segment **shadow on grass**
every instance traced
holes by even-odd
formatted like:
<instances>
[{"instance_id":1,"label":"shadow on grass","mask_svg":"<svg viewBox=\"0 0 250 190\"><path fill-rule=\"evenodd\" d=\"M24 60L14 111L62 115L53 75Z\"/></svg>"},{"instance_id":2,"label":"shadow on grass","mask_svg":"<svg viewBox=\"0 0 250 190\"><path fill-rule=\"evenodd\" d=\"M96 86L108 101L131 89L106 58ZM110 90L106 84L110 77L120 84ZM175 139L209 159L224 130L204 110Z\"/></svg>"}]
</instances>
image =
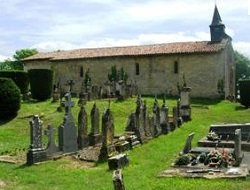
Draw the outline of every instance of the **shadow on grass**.
<instances>
[{"instance_id":1,"label":"shadow on grass","mask_svg":"<svg viewBox=\"0 0 250 190\"><path fill-rule=\"evenodd\" d=\"M223 100L221 99L212 99L198 98L192 98L191 101L192 104L207 105L215 105L221 102Z\"/></svg>"},{"instance_id":2,"label":"shadow on grass","mask_svg":"<svg viewBox=\"0 0 250 190\"><path fill-rule=\"evenodd\" d=\"M17 117L17 114L16 114L12 116L11 116L8 118L4 119L0 119L0 127L5 124L6 124L10 122Z\"/></svg>"},{"instance_id":3,"label":"shadow on grass","mask_svg":"<svg viewBox=\"0 0 250 190\"><path fill-rule=\"evenodd\" d=\"M242 105L237 105L235 108L236 111L241 111L249 109L248 108Z\"/></svg>"}]
</instances>

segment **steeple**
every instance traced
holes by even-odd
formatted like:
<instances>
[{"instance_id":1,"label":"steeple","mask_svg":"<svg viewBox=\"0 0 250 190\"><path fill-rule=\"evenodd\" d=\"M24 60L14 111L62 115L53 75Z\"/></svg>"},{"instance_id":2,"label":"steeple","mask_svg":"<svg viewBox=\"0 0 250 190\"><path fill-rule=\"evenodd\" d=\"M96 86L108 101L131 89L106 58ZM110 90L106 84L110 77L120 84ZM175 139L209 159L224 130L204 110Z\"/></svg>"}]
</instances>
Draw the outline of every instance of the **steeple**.
<instances>
[{"instance_id":1,"label":"steeple","mask_svg":"<svg viewBox=\"0 0 250 190\"><path fill-rule=\"evenodd\" d=\"M227 38L231 40L231 37L226 34L225 31L225 26L222 22L222 20L219 13L217 6L215 5L213 17L212 22L210 26L211 42L219 42L223 39L226 39Z\"/></svg>"}]
</instances>

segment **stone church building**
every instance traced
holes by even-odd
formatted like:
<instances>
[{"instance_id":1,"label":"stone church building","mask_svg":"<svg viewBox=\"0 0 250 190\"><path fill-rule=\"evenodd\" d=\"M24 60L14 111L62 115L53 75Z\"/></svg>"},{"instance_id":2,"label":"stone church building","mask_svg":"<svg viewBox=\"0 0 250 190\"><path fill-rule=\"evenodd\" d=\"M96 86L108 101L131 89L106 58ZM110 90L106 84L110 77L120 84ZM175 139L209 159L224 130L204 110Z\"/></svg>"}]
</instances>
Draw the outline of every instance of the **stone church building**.
<instances>
[{"instance_id":1,"label":"stone church building","mask_svg":"<svg viewBox=\"0 0 250 190\"><path fill-rule=\"evenodd\" d=\"M215 98L220 96L221 91L225 92L225 97L234 96L235 90L235 66L233 54L232 39L225 32L225 26L222 22L220 15L215 5L214 13L210 27L211 41L167 43L159 44L121 47L114 47L79 49L74 50L43 53L39 53L23 60L25 70L40 68L53 69L55 74L55 82L60 81L66 83L67 80L73 79L75 82L74 90L79 93L85 72L89 69L92 80L92 84L100 86L108 79L108 74L111 70L111 66L115 65L118 69L123 68L129 75L128 81L132 80L137 82L140 93L149 95L162 94L178 95L177 82L182 83L183 73L185 76L186 82L192 89L192 97Z\"/></svg>"}]
</instances>

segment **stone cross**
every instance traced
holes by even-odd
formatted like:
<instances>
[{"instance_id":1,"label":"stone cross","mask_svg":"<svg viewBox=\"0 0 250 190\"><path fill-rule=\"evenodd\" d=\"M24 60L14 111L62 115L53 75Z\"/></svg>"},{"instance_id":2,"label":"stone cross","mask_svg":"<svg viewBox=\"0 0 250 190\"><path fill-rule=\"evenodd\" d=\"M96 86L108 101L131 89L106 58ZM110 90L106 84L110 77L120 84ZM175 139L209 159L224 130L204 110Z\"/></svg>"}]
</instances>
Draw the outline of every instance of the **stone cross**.
<instances>
[{"instance_id":1,"label":"stone cross","mask_svg":"<svg viewBox=\"0 0 250 190\"><path fill-rule=\"evenodd\" d=\"M76 128L74 123L74 119L72 114L71 109L73 106L74 105L72 101L71 100L71 94L69 93L68 92L65 96L66 101L65 102L65 114L63 124L58 128L59 132L59 146L60 150L64 152L64 153L73 152L77 151L77 141Z\"/></svg>"},{"instance_id":2,"label":"stone cross","mask_svg":"<svg viewBox=\"0 0 250 190\"><path fill-rule=\"evenodd\" d=\"M34 115L31 121L30 122L30 148L33 149L40 149L44 148L41 146L43 145L42 138L42 122L39 117L38 115Z\"/></svg>"},{"instance_id":3,"label":"stone cross","mask_svg":"<svg viewBox=\"0 0 250 190\"><path fill-rule=\"evenodd\" d=\"M46 131L45 130L45 135L49 136L48 137L48 143L46 151L48 155L50 155L57 152L58 150L58 148L55 143L55 129L50 125L48 125L48 127Z\"/></svg>"},{"instance_id":4,"label":"stone cross","mask_svg":"<svg viewBox=\"0 0 250 190\"><path fill-rule=\"evenodd\" d=\"M73 80L68 80L67 83L69 86L69 92L72 92L73 87L75 83Z\"/></svg>"},{"instance_id":5,"label":"stone cross","mask_svg":"<svg viewBox=\"0 0 250 190\"><path fill-rule=\"evenodd\" d=\"M65 98L65 104L64 102L65 110L65 115L72 115L71 109L74 105L74 102L71 101L71 93L66 93Z\"/></svg>"},{"instance_id":6,"label":"stone cross","mask_svg":"<svg viewBox=\"0 0 250 190\"><path fill-rule=\"evenodd\" d=\"M119 168L117 171L116 169L113 173L113 180L114 190L125 190L125 186L124 185L122 172Z\"/></svg>"},{"instance_id":7,"label":"stone cross","mask_svg":"<svg viewBox=\"0 0 250 190\"><path fill-rule=\"evenodd\" d=\"M239 166L243 156L241 148L242 144L241 139L242 134L241 136L241 129L236 129L235 132L235 138L234 151L236 163L236 166Z\"/></svg>"},{"instance_id":8,"label":"stone cross","mask_svg":"<svg viewBox=\"0 0 250 190\"><path fill-rule=\"evenodd\" d=\"M187 154L189 153L192 148L192 142L194 135L194 133L190 133L192 134L189 134L186 140L185 145L183 149L182 153Z\"/></svg>"}]
</instances>

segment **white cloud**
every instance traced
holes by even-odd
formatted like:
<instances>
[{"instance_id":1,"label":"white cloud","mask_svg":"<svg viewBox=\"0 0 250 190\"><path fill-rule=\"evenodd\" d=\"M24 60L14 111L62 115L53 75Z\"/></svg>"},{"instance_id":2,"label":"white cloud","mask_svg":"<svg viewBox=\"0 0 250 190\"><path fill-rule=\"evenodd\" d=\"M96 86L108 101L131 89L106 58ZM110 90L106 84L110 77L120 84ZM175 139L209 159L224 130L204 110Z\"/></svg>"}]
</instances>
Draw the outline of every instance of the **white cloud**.
<instances>
[{"instance_id":1,"label":"white cloud","mask_svg":"<svg viewBox=\"0 0 250 190\"><path fill-rule=\"evenodd\" d=\"M250 58L250 42L234 42L233 45L234 49L240 52L241 53L242 53Z\"/></svg>"},{"instance_id":2,"label":"white cloud","mask_svg":"<svg viewBox=\"0 0 250 190\"><path fill-rule=\"evenodd\" d=\"M5 60L9 58L6 56L0 55L0 62L1 62Z\"/></svg>"},{"instance_id":3,"label":"white cloud","mask_svg":"<svg viewBox=\"0 0 250 190\"><path fill-rule=\"evenodd\" d=\"M46 52L60 50L69 50L78 48L80 47L71 43L60 41L46 41L48 42L43 42L36 44L35 44L30 48L35 48L39 51L42 52Z\"/></svg>"}]
</instances>

